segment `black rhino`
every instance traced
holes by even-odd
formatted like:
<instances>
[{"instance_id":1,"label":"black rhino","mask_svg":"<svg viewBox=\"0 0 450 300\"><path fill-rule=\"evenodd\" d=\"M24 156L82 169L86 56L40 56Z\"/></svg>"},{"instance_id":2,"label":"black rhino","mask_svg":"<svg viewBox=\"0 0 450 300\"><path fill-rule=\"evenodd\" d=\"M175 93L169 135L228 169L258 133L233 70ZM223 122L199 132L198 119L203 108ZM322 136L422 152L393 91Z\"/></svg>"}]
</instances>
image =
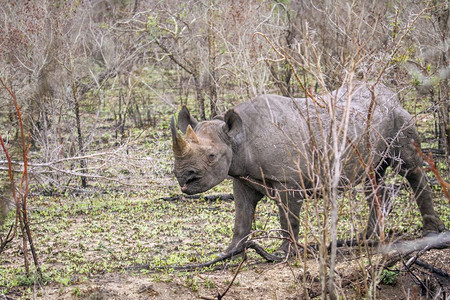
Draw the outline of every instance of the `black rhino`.
<instances>
[{"instance_id":1,"label":"black rhino","mask_svg":"<svg viewBox=\"0 0 450 300\"><path fill-rule=\"evenodd\" d=\"M228 110L225 115L209 121L197 122L185 107L178 113L178 127L185 134L184 138L180 135L172 117L171 128L175 160L174 173L184 193L191 194L204 192L218 184L229 176L233 178L233 189L235 200L235 221L232 240L224 254L237 250L250 233L256 205L264 195L278 196L290 210L290 214L285 214L279 203L281 227L288 237L289 228L297 240L299 230L298 217L304 195L313 192L323 176L317 169L317 152L329 151L333 148L330 129L332 125L340 129L337 134L346 141L339 158L342 166L340 181L355 185L362 182L370 182L365 162L372 162L377 182L381 185L386 168L393 165L406 178L414 191L416 201L423 219L423 235L444 231L444 225L433 208L432 194L422 169L423 162L413 144L419 138L411 115L401 107L397 98L386 86L379 84L372 90L367 83L357 82L342 87L326 96L319 97L314 100L307 98L294 99L275 95L262 95ZM367 196L371 211L366 234L371 235L376 229L376 212L372 201L375 193L369 192ZM325 105L327 101L336 101L333 120ZM290 243L285 239L278 250L286 254ZM348 110L344 109L347 99L349 103Z\"/></svg>"}]
</instances>

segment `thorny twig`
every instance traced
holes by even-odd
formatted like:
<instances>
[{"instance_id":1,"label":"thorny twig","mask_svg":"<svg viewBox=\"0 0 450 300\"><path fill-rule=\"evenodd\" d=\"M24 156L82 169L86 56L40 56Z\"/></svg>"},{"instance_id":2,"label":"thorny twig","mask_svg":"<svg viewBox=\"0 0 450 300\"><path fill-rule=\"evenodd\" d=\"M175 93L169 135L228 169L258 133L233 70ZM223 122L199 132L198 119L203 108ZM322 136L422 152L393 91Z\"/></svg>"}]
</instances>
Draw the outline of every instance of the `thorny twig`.
<instances>
[{"instance_id":1,"label":"thorny twig","mask_svg":"<svg viewBox=\"0 0 450 300\"><path fill-rule=\"evenodd\" d=\"M2 253L7 244L13 240L15 236L16 231L16 227L15 224L12 224L8 232L8 233L4 239L0 236L0 254Z\"/></svg>"},{"instance_id":2,"label":"thorny twig","mask_svg":"<svg viewBox=\"0 0 450 300\"><path fill-rule=\"evenodd\" d=\"M367 117L367 122L365 134L366 134L366 143L367 149L370 149L370 159L367 172L374 192L373 199L373 204L375 207L376 216L380 227L379 233L381 242L384 243L385 239L383 215L381 209L381 203L380 198L378 192L378 188L373 161L374 157L373 154L372 145L370 139L370 131L372 128L372 124L371 124L373 112L375 108L376 103L375 98L375 82L372 86L368 86L369 90L371 94L371 100L369 106Z\"/></svg>"},{"instance_id":3,"label":"thorny twig","mask_svg":"<svg viewBox=\"0 0 450 300\"><path fill-rule=\"evenodd\" d=\"M20 184L18 189L19 193L16 193L16 190L12 168L11 158L3 141L3 139L0 135L0 139L3 150L8 161L8 173L10 178L13 197L16 205L16 227L18 218L21 230L22 230L23 242L24 262L27 275L29 275L29 265L27 253L28 246L27 244L29 243L36 269L40 277L42 278L42 274L38 260L37 254L34 245L28 218L27 205L27 198L29 191L28 162L28 152L29 148L27 144L27 139L25 135L21 112L19 106L17 99L15 95L10 88L6 84L0 77L0 84L7 90L11 97L16 110L21 134L22 149L23 169Z\"/></svg>"},{"instance_id":4,"label":"thorny twig","mask_svg":"<svg viewBox=\"0 0 450 300\"><path fill-rule=\"evenodd\" d=\"M419 18L428 11L434 8L429 6L431 2L432 1L428 1L426 7L416 15L414 19L408 24L407 23L406 29L404 33L399 39L393 48L393 49L390 54L390 58L387 60L376 78L375 82L373 85L373 87L378 84L389 65L391 64L394 59L394 57L400 49L401 47L402 42L413 29L414 31L414 25Z\"/></svg>"},{"instance_id":5,"label":"thorny twig","mask_svg":"<svg viewBox=\"0 0 450 300\"><path fill-rule=\"evenodd\" d=\"M252 38L253 38L258 35L263 37L277 54L283 58L281 60L287 61L286 62L289 66L293 72L294 75L301 88L309 98L313 100L319 107L324 108L325 108L325 104L323 103L319 103L318 101L311 91L306 88L303 84L301 79L292 63L288 58L288 55L281 52L281 51L285 52L282 50L277 48L269 38L263 33L259 32L255 32ZM323 100L319 98L322 102L323 102Z\"/></svg>"},{"instance_id":6,"label":"thorny twig","mask_svg":"<svg viewBox=\"0 0 450 300\"><path fill-rule=\"evenodd\" d=\"M450 247L450 232L445 232L438 235L430 237L427 237L411 241L400 241L384 247L381 249L381 253L389 252L393 250L398 253L387 259L383 265L384 269L388 269L401 260L403 267L400 271L405 271L412 276L417 283L421 286L421 288L428 291L427 285L415 274L411 268L414 264L429 271L429 274L434 276L441 286L444 285L440 282L450 283L450 275L444 271L418 259L422 255L429 250L434 249L441 249ZM412 254L417 251L417 253L412 256Z\"/></svg>"},{"instance_id":7,"label":"thorny twig","mask_svg":"<svg viewBox=\"0 0 450 300\"><path fill-rule=\"evenodd\" d=\"M247 261L247 252L245 249L243 257L241 261L238 266L237 270L236 270L234 275L232 279L222 294L221 295L218 291L217 296L217 298L213 298L202 296L201 297L202 299L211 300L216 300L214 299L220 300L223 298L231 287L240 271L245 261Z\"/></svg>"},{"instance_id":8,"label":"thorny twig","mask_svg":"<svg viewBox=\"0 0 450 300\"><path fill-rule=\"evenodd\" d=\"M428 156L424 154L420 148L419 144L415 141L413 141L413 143L419 155L429 164L430 168L430 169L436 177L442 188L445 195L449 201L450 203L450 183L446 182L441 176L439 172L436 167L432 154L433 153L429 153Z\"/></svg>"}]
</instances>

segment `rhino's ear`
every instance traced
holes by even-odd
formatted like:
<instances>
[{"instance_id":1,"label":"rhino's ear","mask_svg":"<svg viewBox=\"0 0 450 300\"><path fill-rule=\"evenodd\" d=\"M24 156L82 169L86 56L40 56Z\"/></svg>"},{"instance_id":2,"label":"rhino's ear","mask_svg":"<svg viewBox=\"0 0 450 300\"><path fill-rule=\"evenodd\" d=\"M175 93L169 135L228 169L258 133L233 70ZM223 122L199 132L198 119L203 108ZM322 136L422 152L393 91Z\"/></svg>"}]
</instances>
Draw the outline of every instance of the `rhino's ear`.
<instances>
[{"instance_id":1,"label":"rhino's ear","mask_svg":"<svg viewBox=\"0 0 450 300\"><path fill-rule=\"evenodd\" d=\"M198 122L195 118L191 116L189 110L185 107L187 106L183 106L183 107L179 113L178 114L178 126L181 131L185 134L187 130L188 125L191 125L192 128L196 128L195 127L198 123Z\"/></svg>"},{"instance_id":2,"label":"rhino's ear","mask_svg":"<svg viewBox=\"0 0 450 300\"><path fill-rule=\"evenodd\" d=\"M224 131L231 137L236 138L242 130L242 120L238 113L232 109L231 109L226 112L224 119L225 124L224 127Z\"/></svg>"}]
</instances>

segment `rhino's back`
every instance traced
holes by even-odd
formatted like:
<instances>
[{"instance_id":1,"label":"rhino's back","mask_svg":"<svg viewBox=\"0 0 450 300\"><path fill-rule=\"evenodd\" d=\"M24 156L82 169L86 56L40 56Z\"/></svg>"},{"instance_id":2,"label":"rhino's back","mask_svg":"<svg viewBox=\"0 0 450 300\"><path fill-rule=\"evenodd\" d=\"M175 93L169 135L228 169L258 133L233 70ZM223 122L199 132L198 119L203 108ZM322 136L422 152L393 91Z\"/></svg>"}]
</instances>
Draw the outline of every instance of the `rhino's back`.
<instances>
[{"instance_id":1,"label":"rhino's back","mask_svg":"<svg viewBox=\"0 0 450 300\"><path fill-rule=\"evenodd\" d=\"M365 133L370 122L370 141L377 160L386 148L386 141L391 139L396 133L396 117L399 113L409 115L399 105L396 96L385 87L381 85L375 91L375 99L371 108L372 94L364 85L357 85L353 91L351 99L349 99L347 87L342 88L324 97L316 99L317 104L311 99L301 98L295 99L274 95L262 95L235 107L235 111L241 116L246 137L243 149L239 155L244 155L248 172L254 176L260 175L262 171L265 175L278 180L281 176L294 182L298 182L299 170L304 174L313 172L314 167L312 163L316 152L321 151L331 151L332 144L330 128L332 124L340 128L346 124L346 136L341 133L338 138L346 140L345 150L341 156L346 162L343 167L347 177L351 180L361 172L361 164L354 152L356 148L359 156L365 158L369 155L367 148L367 139ZM335 112L330 114L325 105L333 99L337 102ZM348 123L344 118L348 99Z\"/></svg>"}]
</instances>

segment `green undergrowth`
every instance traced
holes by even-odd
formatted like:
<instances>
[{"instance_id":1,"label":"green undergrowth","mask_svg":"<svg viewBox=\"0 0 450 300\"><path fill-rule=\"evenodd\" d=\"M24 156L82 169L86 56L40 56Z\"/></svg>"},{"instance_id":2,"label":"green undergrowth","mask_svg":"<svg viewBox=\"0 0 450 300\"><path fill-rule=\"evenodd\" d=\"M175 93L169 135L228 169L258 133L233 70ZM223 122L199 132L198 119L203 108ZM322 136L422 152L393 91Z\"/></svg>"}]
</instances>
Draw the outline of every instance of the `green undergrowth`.
<instances>
[{"instance_id":1,"label":"green undergrowth","mask_svg":"<svg viewBox=\"0 0 450 300\"><path fill-rule=\"evenodd\" d=\"M39 259L44 276L44 283L53 282L64 286L89 280L91 276L108 272L123 272L146 264L151 268L168 267L202 262L216 258L215 254L225 249L231 237L234 214L234 204L230 201L206 201L202 199L194 200L168 201L162 200L161 196L168 195L170 191L157 190L133 195L118 193L97 195L86 197L33 197L29 199L30 222ZM17 236L0 257L0 294L6 293L18 286L29 286L35 282L35 276L26 277L23 265L23 255L20 251L21 236ZM265 216L264 227L269 223L273 227L276 220L273 214ZM12 218L2 227L2 233L13 222Z\"/></svg>"},{"instance_id":2,"label":"green undergrowth","mask_svg":"<svg viewBox=\"0 0 450 300\"><path fill-rule=\"evenodd\" d=\"M217 253L224 250L231 239L234 220L234 203L230 201L207 201L202 199L192 200L166 201L161 198L176 193L173 189L163 188L137 193L111 193L72 197L54 197L34 196L29 199L30 224L43 274L43 284L56 284L63 287L88 282L92 276L108 273L134 272L138 275L150 277L152 281L165 280L170 281L174 273L173 266L200 263L214 259ZM21 237L17 236L0 257L0 294L7 294L19 288L27 295L31 288L37 281L36 273L32 270L30 277L25 276L21 246ZM386 222L386 230L404 234L408 233L414 236L420 235L421 219L415 204L410 197L410 189L400 193L396 199L394 208ZM367 207L360 194L343 194L340 199L338 238L349 238L364 228L367 218ZM278 209L272 200L263 199L257 207L257 214L253 229L259 231L258 240L269 252L275 251L280 243L280 239L268 238L277 234L274 230L279 228L278 219ZM313 243L320 237L324 211L320 208L324 203L304 203L300 219L300 242ZM450 209L445 199L437 197L435 202L437 209L449 227L449 219L444 217L450 215ZM174 272L179 276L183 277L185 284L195 290L195 285L189 272ZM230 183L226 182L223 186L214 189L212 193L231 193ZM138 268L143 265L152 268L164 268L156 272ZM1 229L3 233L13 221L12 216ZM264 261L250 250L250 259Z\"/></svg>"}]
</instances>

